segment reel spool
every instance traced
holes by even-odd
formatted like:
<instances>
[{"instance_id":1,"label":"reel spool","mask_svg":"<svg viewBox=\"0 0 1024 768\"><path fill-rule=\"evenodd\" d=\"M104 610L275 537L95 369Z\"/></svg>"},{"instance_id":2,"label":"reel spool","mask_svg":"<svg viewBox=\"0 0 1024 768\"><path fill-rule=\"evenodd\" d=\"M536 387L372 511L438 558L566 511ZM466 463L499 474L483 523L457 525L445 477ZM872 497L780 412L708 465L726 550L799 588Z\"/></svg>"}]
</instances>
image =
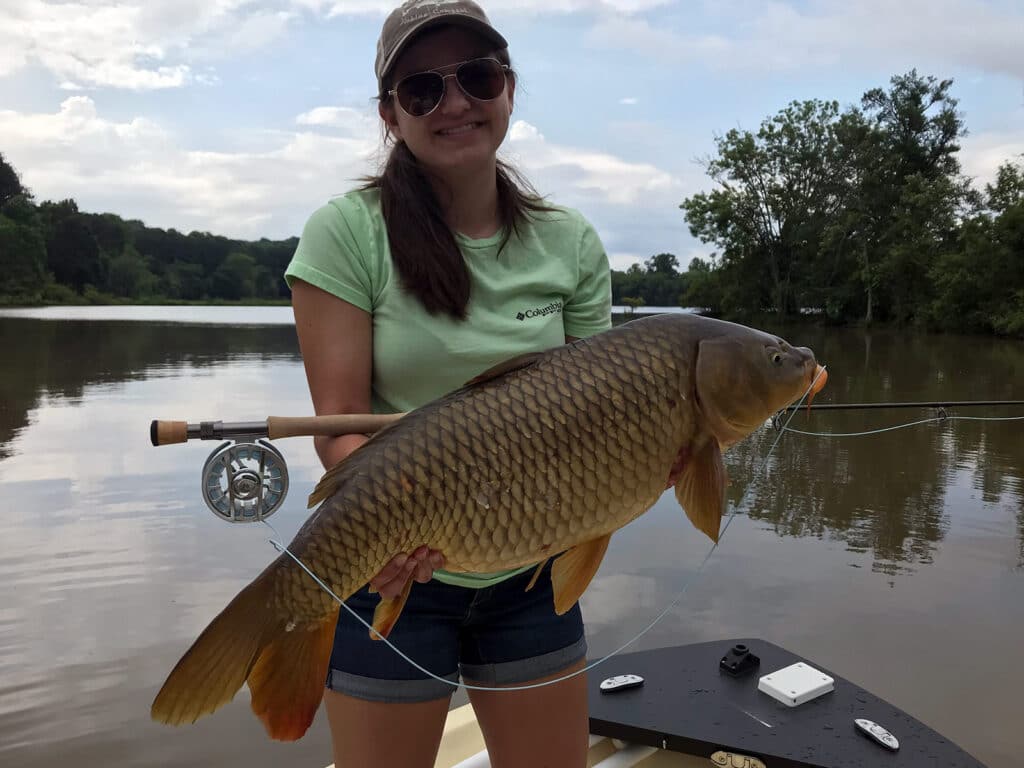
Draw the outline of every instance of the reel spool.
<instances>
[{"instance_id":1,"label":"reel spool","mask_svg":"<svg viewBox=\"0 0 1024 768\"><path fill-rule=\"evenodd\" d=\"M259 522L271 516L282 505L288 489L287 467L282 454L267 441L259 439L254 443L228 441L222 444L210 454L203 467L201 486L201 493L206 504L215 515L224 520L235 523Z\"/></svg>"}]
</instances>

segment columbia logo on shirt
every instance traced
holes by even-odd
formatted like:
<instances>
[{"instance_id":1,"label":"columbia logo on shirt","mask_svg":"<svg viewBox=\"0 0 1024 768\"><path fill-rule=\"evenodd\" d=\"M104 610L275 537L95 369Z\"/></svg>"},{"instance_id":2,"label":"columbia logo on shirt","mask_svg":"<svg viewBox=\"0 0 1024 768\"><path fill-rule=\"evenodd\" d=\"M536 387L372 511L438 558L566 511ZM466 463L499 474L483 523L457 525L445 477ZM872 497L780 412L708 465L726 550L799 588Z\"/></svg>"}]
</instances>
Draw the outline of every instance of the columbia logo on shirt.
<instances>
[{"instance_id":1,"label":"columbia logo on shirt","mask_svg":"<svg viewBox=\"0 0 1024 768\"><path fill-rule=\"evenodd\" d=\"M516 318L521 321L529 318L542 317L552 314L562 312L563 306L561 301L556 301L541 307L531 309L517 313Z\"/></svg>"}]
</instances>

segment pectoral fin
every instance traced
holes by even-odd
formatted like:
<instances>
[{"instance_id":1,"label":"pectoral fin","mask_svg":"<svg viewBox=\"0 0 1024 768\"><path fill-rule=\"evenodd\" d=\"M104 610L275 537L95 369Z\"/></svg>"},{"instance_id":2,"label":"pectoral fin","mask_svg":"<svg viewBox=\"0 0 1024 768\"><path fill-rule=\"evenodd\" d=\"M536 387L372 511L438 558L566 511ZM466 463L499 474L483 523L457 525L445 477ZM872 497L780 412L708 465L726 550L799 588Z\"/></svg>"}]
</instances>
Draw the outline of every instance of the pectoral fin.
<instances>
[{"instance_id":1,"label":"pectoral fin","mask_svg":"<svg viewBox=\"0 0 1024 768\"><path fill-rule=\"evenodd\" d=\"M676 497L694 526L717 544L720 530L722 511L724 507L727 476L718 442L712 437L699 451L689 457L688 461L675 485Z\"/></svg>"},{"instance_id":2,"label":"pectoral fin","mask_svg":"<svg viewBox=\"0 0 1024 768\"><path fill-rule=\"evenodd\" d=\"M526 587L524 591L528 592L534 587L544 567L550 559L549 557L538 564L529 583Z\"/></svg>"},{"instance_id":3,"label":"pectoral fin","mask_svg":"<svg viewBox=\"0 0 1024 768\"><path fill-rule=\"evenodd\" d=\"M611 533L573 547L555 559L551 572L555 610L560 615L566 613L580 598L598 569L609 544Z\"/></svg>"},{"instance_id":4,"label":"pectoral fin","mask_svg":"<svg viewBox=\"0 0 1024 768\"><path fill-rule=\"evenodd\" d=\"M374 630L382 636L386 638L394 626L409 596L414 580L410 574L401 593L396 597L390 600L381 599L375 610L372 625ZM382 639L374 632L369 632L371 639L377 640Z\"/></svg>"}]
</instances>

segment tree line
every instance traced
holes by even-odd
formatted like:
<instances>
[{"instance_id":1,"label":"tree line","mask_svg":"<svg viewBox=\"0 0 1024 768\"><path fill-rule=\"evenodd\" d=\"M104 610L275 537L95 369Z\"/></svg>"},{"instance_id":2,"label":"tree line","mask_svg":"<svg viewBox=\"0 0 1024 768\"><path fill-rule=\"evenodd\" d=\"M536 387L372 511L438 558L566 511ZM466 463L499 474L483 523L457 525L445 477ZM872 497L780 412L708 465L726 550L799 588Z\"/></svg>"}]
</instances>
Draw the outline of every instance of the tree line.
<instances>
[{"instance_id":1,"label":"tree line","mask_svg":"<svg viewBox=\"0 0 1024 768\"><path fill-rule=\"evenodd\" d=\"M126 220L111 213L82 213L74 200L35 202L30 191L23 186L16 170L0 155L0 304L15 305L132 302L183 302L287 300L289 294L281 276L294 251L298 239L242 241L202 232L184 233L145 226L140 220Z\"/></svg>"},{"instance_id":2,"label":"tree line","mask_svg":"<svg viewBox=\"0 0 1024 768\"><path fill-rule=\"evenodd\" d=\"M715 155L701 161L715 187L685 199L679 207L692 235L715 248L708 259L694 259L683 270L674 253L659 253L625 271L612 270L613 302L620 305L695 306L720 316L738 318L772 312L783 318L809 315L836 324L883 322L937 330L955 330L1024 336L1024 161L1007 157L994 180L979 191L962 172L958 155L966 127L949 81L911 71L863 94L860 104L841 109L837 101L795 101L762 122L757 131L734 129L715 138ZM112 300L218 300L287 299L287 290L281 276L298 240L239 242L207 233L156 229L109 214L82 213L73 200L37 204L0 154L0 303L63 303Z\"/></svg>"},{"instance_id":3,"label":"tree line","mask_svg":"<svg viewBox=\"0 0 1024 768\"><path fill-rule=\"evenodd\" d=\"M859 105L840 110L838 102L815 100L793 102L752 131L735 129L715 138L716 155L702 162L716 188L687 198L680 205L692 235L716 248L709 261L695 260L680 274L675 256L662 254L615 277L618 303L672 303L706 308L715 315L741 317L768 312L787 317L810 314L836 324L887 322L903 326L1024 336L1024 163L1009 157L999 168L995 180L979 191L962 172L957 152L967 129L952 92L952 81L910 73L892 78L888 89L874 88L864 94ZM671 285L676 290L676 302L664 301Z\"/></svg>"}]
</instances>

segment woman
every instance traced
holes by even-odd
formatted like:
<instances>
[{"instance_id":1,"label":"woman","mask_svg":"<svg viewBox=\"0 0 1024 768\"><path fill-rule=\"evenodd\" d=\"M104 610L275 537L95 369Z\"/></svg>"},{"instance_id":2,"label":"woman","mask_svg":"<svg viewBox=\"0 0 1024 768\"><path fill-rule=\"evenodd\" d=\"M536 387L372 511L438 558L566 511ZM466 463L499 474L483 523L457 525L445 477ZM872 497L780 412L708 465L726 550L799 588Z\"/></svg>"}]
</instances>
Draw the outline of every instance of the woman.
<instances>
[{"instance_id":1,"label":"woman","mask_svg":"<svg viewBox=\"0 0 1024 768\"><path fill-rule=\"evenodd\" d=\"M540 350L610 328L610 280L606 255L593 228L574 210L544 204L496 155L508 129L516 85L505 40L471 0L410 0L391 14L383 25L376 63L380 115L392 145L385 169L364 187L329 202L310 217L287 273L311 398L317 413L409 411L458 387L491 366L522 353ZM411 578L416 581L390 640L426 669L449 680L490 687L527 684L563 676L584 666L586 649L579 606L562 616L555 615L547 573L527 592L531 568L503 574L456 574L443 571L443 553L423 549L396 557L369 585L348 601L368 622L379 597L395 598ZM433 766L453 688L414 669L343 610L338 621L324 700L338 766ZM470 691L471 699L494 766L585 766L588 728L585 679L580 676L527 691ZM362 435L316 440L324 467L335 465L365 441Z\"/></svg>"}]
</instances>

